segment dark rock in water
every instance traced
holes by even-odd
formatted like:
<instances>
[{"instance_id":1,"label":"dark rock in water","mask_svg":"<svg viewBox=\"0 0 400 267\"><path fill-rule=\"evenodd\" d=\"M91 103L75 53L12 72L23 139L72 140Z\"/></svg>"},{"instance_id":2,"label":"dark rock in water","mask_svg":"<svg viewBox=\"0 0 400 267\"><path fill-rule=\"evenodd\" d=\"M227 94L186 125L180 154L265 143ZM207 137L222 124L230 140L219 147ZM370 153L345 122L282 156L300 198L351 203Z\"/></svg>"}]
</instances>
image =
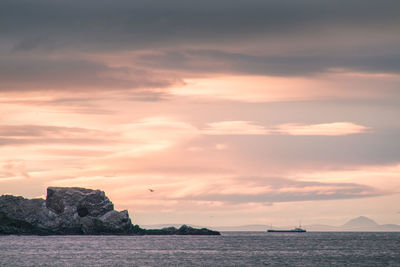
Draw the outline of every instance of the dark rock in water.
<instances>
[{"instance_id":1,"label":"dark rock in water","mask_svg":"<svg viewBox=\"0 0 400 267\"><path fill-rule=\"evenodd\" d=\"M142 235L148 234L155 235L215 235L220 233L206 229L196 229L184 225L180 229L172 228L157 229L149 230L143 229L136 225L132 225L128 212L126 210L119 212L114 210L114 204L108 199L103 191L80 188L76 188L48 187L46 200L40 199L26 199L22 197L18 197L6 195L0 197L0 234L22 234L45 235L56 234L61 235L76 234L74 235L85 234L95 235L104 234L118 234L127 235L131 234Z\"/></svg>"},{"instance_id":2,"label":"dark rock in water","mask_svg":"<svg viewBox=\"0 0 400 267\"><path fill-rule=\"evenodd\" d=\"M159 229L153 229L145 230L147 235L220 235L219 231L215 231L204 228L199 229L191 227L186 225L182 225L180 228L170 227Z\"/></svg>"}]
</instances>

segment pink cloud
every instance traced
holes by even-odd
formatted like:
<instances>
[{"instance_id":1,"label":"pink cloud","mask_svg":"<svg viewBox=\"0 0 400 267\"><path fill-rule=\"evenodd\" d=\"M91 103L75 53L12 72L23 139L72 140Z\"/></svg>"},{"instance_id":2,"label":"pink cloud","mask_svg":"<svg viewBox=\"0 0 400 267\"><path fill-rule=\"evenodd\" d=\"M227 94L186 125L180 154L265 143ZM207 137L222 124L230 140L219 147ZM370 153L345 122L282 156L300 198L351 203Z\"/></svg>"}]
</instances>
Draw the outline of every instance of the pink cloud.
<instances>
[{"instance_id":1,"label":"pink cloud","mask_svg":"<svg viewBox=\"0 0 400 267\"><path fill-rule=\"evenodd\" d=\"M196 100L203 99L209 101L228 101L252 103L292 101L319 100L336 99L372 99L390 97L395 89L400 80L400 76L396 75L376 76L376 74L371 75L365 74L361 77L344 71L337 71L330 73L322 74L310 77L288 77L245 75L233 75L228 73L217 76L211 74L200 77L182 79L185 82L169 88L169 92L176 97L184 97ZM382 88L380 91L375 88Z\"/></svg>"},{"instance_id":2,"label":"pink cloud","mask_svg":"<svg viewBox=\"0 0 400 267\"><path fill-rule=\"evenodd\" d=\"M391 165L354 166L350 168L342 170L319 170L300 172L302 171L296 171L296 176L301 176L303 181L325 182L340 183L351 181L357 183L361 183L379 189L383 191L400 192L400 165L398 162L397 164Z\"/></svg>"},{"instance_id":3,"label":"pink cloud","mask_svg":"<svg viewBox=\"0 0 400 267\"><path fill-rule=\"evenodd\" d=\"M207 128L203 130L203 134L214 135L262 135L269 134L269 131L263 126L255 124L250 121L222 121L220 122L216 122L208 124Z\"/></svg>"},{"instance_id":4,"label":"pink cloud","mask_svg":"<svg viewBox=\"0 0 400 267\"><path fill-rule=\"evenodd\" d=\"M208 124L207 127L203 130L203 134L212 135L266 135L277 134L292 135L299 136L297 135L312 136L337 136L354 134L365 133L371 128L350 122L338 122L318 124L305 124L291 123L268 127L256 124L250 121L222 121Z\"/></svg>"},{"instance_id":5,"label":"pink cloud","mask_svg":"<svg viewBox=\"0 0 400 267\"><path fill-rule=\"evenodd\" d=\"M360 125L350 122L332 122L334 123L312 124L302 124L292 123L279 125L275 127L277 133L290 135L294 135L299 136L299 135L310 136L320 135L321 136L337 136L355 134L366 133L371 128L364 126Z\"/></svg>"},{"instance_id":6,"label":"pink cloud","mask_svg":"<svg viewBox=\"0 0 400 267\"><path fill-rule=\"evenodd\" d=\"M23 179L27 179L31 178L28 172L24 161L18 160L8 160L6 161L1 163L0 166L0 182L3 181L16 180Z\"/></svg>"}]
</instances>

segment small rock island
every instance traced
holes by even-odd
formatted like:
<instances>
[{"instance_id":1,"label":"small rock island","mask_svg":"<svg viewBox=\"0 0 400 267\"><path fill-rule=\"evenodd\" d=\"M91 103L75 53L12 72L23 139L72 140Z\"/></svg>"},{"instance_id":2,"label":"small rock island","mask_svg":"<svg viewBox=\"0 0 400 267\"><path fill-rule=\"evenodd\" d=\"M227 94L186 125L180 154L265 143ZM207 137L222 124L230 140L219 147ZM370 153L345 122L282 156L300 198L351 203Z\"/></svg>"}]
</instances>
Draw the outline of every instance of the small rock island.
<instances>
[{"instance_id":1,"label":"small rock island","mask_svg":"<svg viewBox=\"0 0 400 267\"><path fill-rule=\"evenodd\" d=\"M137 225L133 225L129 216L128 211L116 211L113 204L108 198L103 191L74 187L48 187L46 200L40 198L36 199L28 199L18 196L6 195L0 196L0 235L18 234L19 235L220 235L219 232L210 230L205 228L199 229L184 225L179 228L171 227L160 229L142 229Z\"/></svg>"}]
</instances>

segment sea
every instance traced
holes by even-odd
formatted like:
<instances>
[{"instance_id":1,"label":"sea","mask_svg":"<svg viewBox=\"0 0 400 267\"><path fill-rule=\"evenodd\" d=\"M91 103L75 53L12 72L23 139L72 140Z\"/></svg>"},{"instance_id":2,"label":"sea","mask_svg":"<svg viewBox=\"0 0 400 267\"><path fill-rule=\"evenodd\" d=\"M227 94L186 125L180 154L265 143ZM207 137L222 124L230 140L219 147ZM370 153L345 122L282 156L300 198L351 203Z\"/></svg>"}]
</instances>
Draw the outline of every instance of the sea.
<instances>
[{"instance_id":1,"label":"sea","mask_svg":"<svg viewBox=\"0 0 400 267\"><path fill-rule=\"evenodd\" d=\"M318 232L294 233L240 232L222 232L222 236L0 236L0 266L139 266L287 266L400 266L400 232Z\"/></svg>"}]
</instances>

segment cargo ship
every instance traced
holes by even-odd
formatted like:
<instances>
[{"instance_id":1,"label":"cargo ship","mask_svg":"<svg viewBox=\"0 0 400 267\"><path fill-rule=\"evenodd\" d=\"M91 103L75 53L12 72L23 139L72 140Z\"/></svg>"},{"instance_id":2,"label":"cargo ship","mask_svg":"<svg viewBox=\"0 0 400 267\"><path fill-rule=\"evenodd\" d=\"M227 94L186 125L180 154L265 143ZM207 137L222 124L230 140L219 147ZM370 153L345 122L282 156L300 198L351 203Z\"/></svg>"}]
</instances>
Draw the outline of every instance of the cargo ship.
<instances>
[{"instance_id":1,"label":"cargo ship","mask_svg":"<svg viewBox=\"0 0 400 267\"><path fill-rule=\"evenodd\" d=\"M297 233L306 232L306 230L301 228L301 222L300 222L298 227L293 228L295 229L281 230L276 230L272 229L272 223L270 229L267 230L267 232L289 232L289 233L293 232Z\"/></svg>"},{"instance_id":2,"label":"cargo ship","mask_svg":"<svg viewBox=\"0 0 400 267\"><path fill-rule=\"evenodd\" d=\"M289 232L295 232L297 233L302 232L306 232L306 230L299 227L296 227L296 228L288 230L280 230L268 229L267 232L286 232L284 233Z\"/></svg>"}]
</instances>

